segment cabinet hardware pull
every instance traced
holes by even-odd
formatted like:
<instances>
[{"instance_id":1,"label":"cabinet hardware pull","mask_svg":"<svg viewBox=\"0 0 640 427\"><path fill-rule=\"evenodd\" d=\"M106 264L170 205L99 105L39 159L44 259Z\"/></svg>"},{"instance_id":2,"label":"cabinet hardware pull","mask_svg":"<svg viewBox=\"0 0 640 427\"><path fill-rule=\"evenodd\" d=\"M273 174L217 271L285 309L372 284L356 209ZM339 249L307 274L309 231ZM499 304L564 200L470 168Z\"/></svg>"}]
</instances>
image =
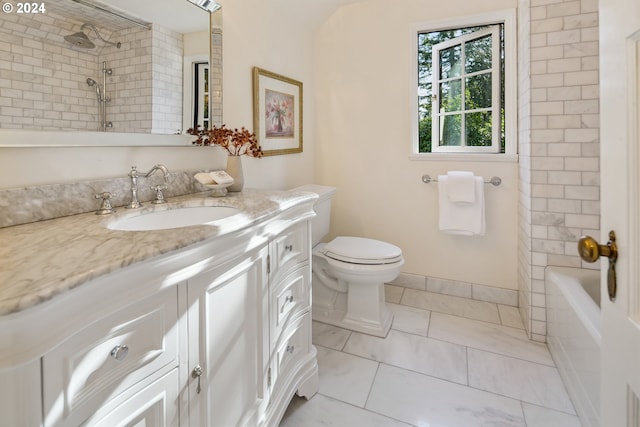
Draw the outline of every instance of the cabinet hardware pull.
<instances>
[{"instance_id":1,"label":"cabinet hardware pull","mask_svg":"<svg viewBox=\"0 0 640 427\"><path fill-rule=\"evenodd\" d=\"M111 357L119 361L124 359L129 353L129 347L123 344L124 345L119 345L115 346L111 352Z\"/></svg>"},{"instance_id":2,"label":"cabinet hardware pull","mask_svg":"<svg viewBox=\"0 0 640 427\"><path fill-rule=\"evenodd\" d=\"M196 393L200 395L201 389L201 387L200 378L203 373L202 367L198 365L192 370L191 377L194 379L198 378L198 381L196 389Z\"/></svg>"},{"instance_id":3,"label":"cabinet hardware pull","mask_svg":"<svg viewBox=\"0 0 640 427\"><path fill-rule=\"evenodd\" d=\"M287 352L291 354L293 354L295 346L291 345L287 345L286 349L286 353Z\"/></svg>"},{"instance_id":4,"label":"cabinet hardware pull","mask_svg":"<svg viewBox=\"0 0 640 427\"><path fill-rule=\"evenodd\" d=\"M118 345L112 349L110 353L111 356L118 361L121 361L125 359L128 354L128 350L129 350L127 345Z\"/></svg>"},{"instance_id":5,"label":"cabinet hardware pull","mask_svg":"<svg viewBox=\"0 0 640 427\"><path fill-rule=\"evenodd\" d=\"M293 302L294 298L293 295L290 295L286 297L285 300L286 303L290 303Z\"/></svg>"},{"instance_id":6,"label":"cabinet hardware pull","mask_svg":"<svg viewBox=\"0 0 640 427\"><path fill-rule=\"evenodd\" d=\"M289 251L293 251L293 245L286 245L285 248L285 250Z\"/></svg>"}]
</instances>

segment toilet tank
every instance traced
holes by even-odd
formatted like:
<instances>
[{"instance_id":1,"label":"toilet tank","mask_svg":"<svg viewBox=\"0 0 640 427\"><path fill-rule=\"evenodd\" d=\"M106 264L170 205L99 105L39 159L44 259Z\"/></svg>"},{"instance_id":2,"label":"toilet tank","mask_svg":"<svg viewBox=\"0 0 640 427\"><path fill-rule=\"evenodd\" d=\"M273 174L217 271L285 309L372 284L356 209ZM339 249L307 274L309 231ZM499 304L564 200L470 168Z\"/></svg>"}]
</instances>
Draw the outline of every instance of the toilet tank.
<instances>
[{"instance_id":1,"label":"toilet tank","mask_svg":"<svg viewBox=\"0 0 640 427\"><path fill-rule=\"evenodd\" d=\"M336 190L335 187L324 186L312 184L309 184L293 189L299 191L303 191L315 193L319 196L314 205L314 211L316 212L316 216L311 220L312 228L312 246L314 246L321 242L324 237L329 233L331 213L331 200Z\"/></svg>"}]
</instances>

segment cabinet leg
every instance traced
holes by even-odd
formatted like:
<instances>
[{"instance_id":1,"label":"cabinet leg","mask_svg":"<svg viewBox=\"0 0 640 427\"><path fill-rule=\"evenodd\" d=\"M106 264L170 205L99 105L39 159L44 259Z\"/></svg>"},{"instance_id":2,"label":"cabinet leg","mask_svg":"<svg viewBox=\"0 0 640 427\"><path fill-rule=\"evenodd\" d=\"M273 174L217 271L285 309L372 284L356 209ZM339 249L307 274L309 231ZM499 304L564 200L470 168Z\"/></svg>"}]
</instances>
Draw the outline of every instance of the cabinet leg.
<instances>
[{"instance_id":1,"label":"cabinet leg","mask_svg":"<svg viewBox=\"0 0 640 427\"><path fill-rule=\"evenodd\" d=\"M319 383L318 368L317 361L314 356L313 364L299 384L296 393L298 396L306 398L308 400L312 398L318 390ZM312 350L315 356L315 346Z\"/></svg>"}]
</instances>

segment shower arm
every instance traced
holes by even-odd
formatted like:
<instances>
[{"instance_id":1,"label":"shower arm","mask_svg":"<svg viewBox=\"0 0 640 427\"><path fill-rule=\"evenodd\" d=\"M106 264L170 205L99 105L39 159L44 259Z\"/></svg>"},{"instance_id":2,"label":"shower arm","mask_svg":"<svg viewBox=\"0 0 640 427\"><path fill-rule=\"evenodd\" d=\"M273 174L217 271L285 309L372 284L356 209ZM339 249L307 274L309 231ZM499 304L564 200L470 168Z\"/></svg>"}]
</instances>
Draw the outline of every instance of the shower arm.
<instances>
[{"instance_id":1,"label":"shower arm","mask_svg":"<svg viewBox=\"0 0 640 427\"><path fill-rule=\"evenodd\" d=\"M92 29L100 40L106 44L115 46L119 49L121 47L121 43L119 42L112 42L107 40L102 37L95 26L91 24L87 23L86 23L81 26L81 30L85 30L85 27Z\"/></svg>"}]
</instances>

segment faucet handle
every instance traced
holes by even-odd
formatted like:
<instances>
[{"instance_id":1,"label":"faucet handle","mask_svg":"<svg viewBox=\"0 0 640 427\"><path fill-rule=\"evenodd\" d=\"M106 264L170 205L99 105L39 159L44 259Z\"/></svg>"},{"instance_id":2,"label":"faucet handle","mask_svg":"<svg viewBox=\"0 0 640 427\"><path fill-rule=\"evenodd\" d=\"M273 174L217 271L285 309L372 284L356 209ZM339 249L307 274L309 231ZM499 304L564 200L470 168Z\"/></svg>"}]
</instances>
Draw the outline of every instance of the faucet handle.
<instances>
[{"instance_id":1,"label":"faucet handle","mask_svg":"<svg viewBox=\"0 0 640 427\"><path fill-rule=\"evenodd\" d=\"M166 199L164 197L163 190L165 190L168 188L167 185L157 185L159 186L155 186L149 187L156 192L156 196L154 200L150 203L155 204L161 204L166 203Z\"/></svg>"},{"instance_id":2,"label":"faucet handle","mask_svg":"<svg viewBox=\"0 0 640 427\"><path fill-rule=\"evenodd\" d=\"M113 194L109 192L103 192L95 195L95 199L102 199L100 209L96 211L96 215L104 215L113 213L116 210L112 206L110 200L111 197L116 197L118 194Z\"/></svg>"}]
</instances>

